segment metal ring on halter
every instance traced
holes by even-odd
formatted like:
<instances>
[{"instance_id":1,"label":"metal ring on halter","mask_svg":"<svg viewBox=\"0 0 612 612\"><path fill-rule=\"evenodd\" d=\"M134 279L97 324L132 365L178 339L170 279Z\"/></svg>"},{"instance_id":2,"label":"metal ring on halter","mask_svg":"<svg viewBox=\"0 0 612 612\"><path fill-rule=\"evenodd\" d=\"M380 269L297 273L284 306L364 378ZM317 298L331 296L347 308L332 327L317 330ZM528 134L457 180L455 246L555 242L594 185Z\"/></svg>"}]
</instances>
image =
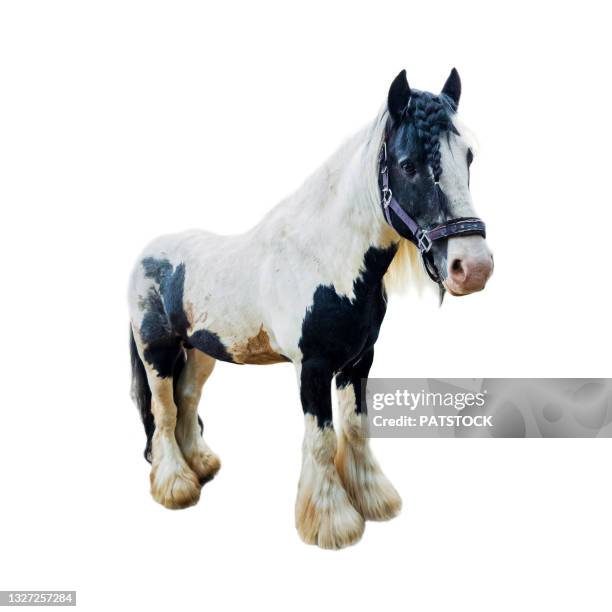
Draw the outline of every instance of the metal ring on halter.
<instances>
[{"instance_id":1,"label":"metal ring on halter","mask_svg":"<svg viewBox=\"0 0 612 612\"><path fill-rule=\"evenodd\" d=\"M432 246L432 241L427 234L424 230L418 238L418 247L421 252L425 253L429 252Z\"/></svg>"}]
</instances>

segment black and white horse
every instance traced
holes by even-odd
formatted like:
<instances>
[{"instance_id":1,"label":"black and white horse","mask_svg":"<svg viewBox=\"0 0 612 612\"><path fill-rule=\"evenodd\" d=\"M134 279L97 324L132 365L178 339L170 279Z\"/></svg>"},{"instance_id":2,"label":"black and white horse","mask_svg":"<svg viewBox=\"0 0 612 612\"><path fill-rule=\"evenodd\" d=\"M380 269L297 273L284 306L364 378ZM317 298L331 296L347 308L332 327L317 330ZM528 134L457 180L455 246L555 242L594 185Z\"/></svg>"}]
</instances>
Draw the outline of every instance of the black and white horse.
<instances>
[{"instance_id":1,"label":"black and white horse","mask_svg":"<svg viewBox=\"0 0 612 612\"><path fill-rule=\"evenodd\" d=\"M150 481L153 498L168 508L183 508L198 502L201 485L215 476L221 463L204 441L197 410L202 388L218 360L239 364L268 364L291 361L296 369L305 421L302 466L296 505L296 527L303 540L327 548L340 548L358 541L364 529L364 520L386 520L398 514L402 501L371 453L362 417L366 407L361 404L360 383L368 376L381 323L385 315L387 285L407 270L413 282L434 282L455 296L482 290L494 267L484 239L484 225L474 214L469 188L469 167L474 155L468 134L456 118L461 86L458 73L453 69L440 95L410 89L403 70L391 84L387 101L373 123L350 139L292 195L271 210L257 226L240 236L221 236L200 230L161 237L150 244L139 259L130 279L129 299L132 335L133 395L141 411L148 440L145 456L152 464ZM331 384L334 376L341 416L339 433L332 426Z\"/></svg>"}]
</instances>

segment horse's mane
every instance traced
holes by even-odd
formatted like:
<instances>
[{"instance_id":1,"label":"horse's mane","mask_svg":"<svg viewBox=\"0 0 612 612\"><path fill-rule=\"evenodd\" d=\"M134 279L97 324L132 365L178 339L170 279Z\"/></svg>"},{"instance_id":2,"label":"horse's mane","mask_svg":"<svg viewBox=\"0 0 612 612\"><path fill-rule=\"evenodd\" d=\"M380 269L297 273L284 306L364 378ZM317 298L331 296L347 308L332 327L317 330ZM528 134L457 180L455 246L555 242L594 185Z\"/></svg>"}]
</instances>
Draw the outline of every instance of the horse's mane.
<instances>
[{"instance_id":1,"label":"horse's mane","mask_svg":"<svg viewBox=\"0 0 612 612\"><path fill-rule=\"evenodd\" d=\"M385 288L388 293L399 293L403 292L410 286L415 287L419 293L430 282L423 265L422 260L415 245L404 238L400 238L399 247L397 252L383 279Z\"/></svg>"},{"instance_id":2,"label":"horse's mane","mask_svg":"<svg viewBox=\"0 0 612 612\"><path fill-rule=\"evenodd\" d=\"M254 231L265 231L269 227L274 228L268 239L273 240L277 229L274 220L287 218L286 207L293 208L292 223L297 220L305 224L328 208L330 194L343 193L343 199L350 203L354 221L361 220L363 231L373 244L381 239L380 231L372 221L378 217L384 227L382 239L385 246L399 239L399 248L383 279L386 292L401 292L409 287L416 287L419 291L430 282L416 247L409 241L401 237L386 224L381 205L381 196L378 180L380 151L388 118L388 112L386 103L376 116L375 120L346 141L292 194L271 209ZM335 221L344 222L343 218L339 217ZM337 214L344 214L341 209Z\"/></svg>"}]
</instances>

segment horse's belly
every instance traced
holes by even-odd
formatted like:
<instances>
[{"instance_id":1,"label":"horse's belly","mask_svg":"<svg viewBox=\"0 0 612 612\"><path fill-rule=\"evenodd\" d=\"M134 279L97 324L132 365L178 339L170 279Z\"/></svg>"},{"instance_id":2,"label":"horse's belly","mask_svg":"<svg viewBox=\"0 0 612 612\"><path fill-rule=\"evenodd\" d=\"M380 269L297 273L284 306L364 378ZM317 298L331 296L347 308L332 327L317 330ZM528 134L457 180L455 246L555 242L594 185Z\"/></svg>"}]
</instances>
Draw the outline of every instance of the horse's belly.
<instances>
[{"instance_id":1,"label":"horse's belly","mask_svg":"<svg viewBox=\"0 0 612 612\"><path fill-rule=\"evenodd\" d=\"M261 318L253 309L239 307L237 303L229 312L223 308L224 313L217 311L217 305L212 301L206 310L198 309L193 306L187 309L190 326L187 331L186 341L189 345L202 351L217 359L239 364L254 364L261 365L285 362L290 360L281 353L273 338L273 334L265 328Z\"/></svg>"},{"instance_id":2,"label":"horse's belly","mask_svg":"<svg viewBox=\"0 0 612 612\"><path fill-rule=\"evenodd\" d=\"M285 362L289 361L288 357L281 354L272 348L269 335L262 325L258 333L248 338L244 341L235 343L230 349L235 361L239 363L260 365L264 365Z\"/></svg>"}]
</instances>

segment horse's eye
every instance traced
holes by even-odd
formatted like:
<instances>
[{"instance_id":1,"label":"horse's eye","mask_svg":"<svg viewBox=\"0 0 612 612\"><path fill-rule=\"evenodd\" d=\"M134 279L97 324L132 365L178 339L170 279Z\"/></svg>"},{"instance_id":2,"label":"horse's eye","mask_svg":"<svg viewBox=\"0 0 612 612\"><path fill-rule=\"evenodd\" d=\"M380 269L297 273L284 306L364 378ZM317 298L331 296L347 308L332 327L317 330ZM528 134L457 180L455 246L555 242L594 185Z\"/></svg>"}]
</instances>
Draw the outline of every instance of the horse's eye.
<instances>
[{"instance_id":1,"label":"horse's eye","mask_svg":"<svg viewBox=\"0 0 612 612\"><path fill-rule=\"evenodd\" d=\"M471 149L468 149L467 156L467 162L468 168L470 167L473 161L474 157Z\"/></svg>"},{"instance_id":2,"label":"horse's eye","mask_svg":"<svg viewBox=\"0 0 612 612\"><path fill-rule=\"evenodd\" d=\"M412 177L416 175L417 171L415 165L411 162L409 161L405 161L401 163L401 167L404 171L407 174Z\"/></svg>"}]
</instances>

